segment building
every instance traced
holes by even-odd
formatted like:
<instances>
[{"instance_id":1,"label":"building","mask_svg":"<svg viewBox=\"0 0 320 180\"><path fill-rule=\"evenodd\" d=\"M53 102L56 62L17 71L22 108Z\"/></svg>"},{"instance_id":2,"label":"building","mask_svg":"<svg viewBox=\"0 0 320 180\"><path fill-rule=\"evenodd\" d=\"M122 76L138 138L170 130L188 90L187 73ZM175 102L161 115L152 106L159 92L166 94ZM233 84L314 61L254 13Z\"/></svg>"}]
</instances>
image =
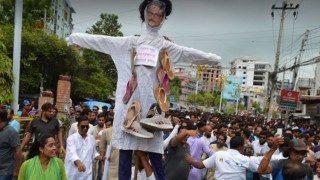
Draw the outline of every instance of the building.
<instances>
[{"instance_id":1,"label":"building","mask_svg":"<svg viewBox=\"0 0 320 180\"><path fill-rule=\"evenodd\" d=\"M46 25L46 30L48 34L54 34L58 36L60 38L65 38L69 36L72 32L73 28L72 19L72 13L76 13L75 12L70 3L69 0L52 0L51 7L52 13L52 17L48 22Z\"/></svg>"},{"instance_id":2,"label":"building","mask_svg":"<svg viewBox=\"0 0 320 180\"><path fill-rule=\"evenodd\" d=\"M182 66L176 66L174 69L174 73L175 77L178 77L181 81L181 92L180 99L179 99L182 104L187 104L186 99L190 93L196 93L197 85L197 81L194 75L192 75L192 70L191 72L189 68ZM198 80L198 87L201 87L201 81L199 82Z\"/></svg>"},{"instance_id":3,"label":"building","mask_svg":"<svg viewBox=\"0 0 320 180\"><path fill-rule=\"evenodd\" d=\"M241 58L236 58L230 62L231 69L230 70L231 74L237 77L242 77L241 94L241 98L246 109L250 110L254 101L260 103L260 107L263 108L267 107L267 99L269 96L270 89L269 80L270 73L272 73L271 64L267 62L260 62L255 59L251 57L246 56Z\"/></svg>"},{"instance_id":4,"label":"building","mask_svg":"<svg viewBox=\"0 0 320 180\"><path fill-rule=\"evenodd\" d=\"M302 116L307 116L311 118L311 121L308 123L316 123L320 126L320 93L319 89L316 89L316 78L299 78L297 82L297 88L299 92L300 100L298 104L297 110L299 110L300 111Z\"/></svg>"},{"instance_id":5,"label":"building","mask_svg":"<svg viewBox=\"0 0 320 180\"><path fill-rule=\"evenodd\" d=\"M218 79L222 72L222 68L221 65L215 65L207 67L201 71L200 72L200 81L202 82L202 86L200 88L203 92L212 93L214 89L218 89L220 85L219 86Z\"/></svg>"}]
</instances>

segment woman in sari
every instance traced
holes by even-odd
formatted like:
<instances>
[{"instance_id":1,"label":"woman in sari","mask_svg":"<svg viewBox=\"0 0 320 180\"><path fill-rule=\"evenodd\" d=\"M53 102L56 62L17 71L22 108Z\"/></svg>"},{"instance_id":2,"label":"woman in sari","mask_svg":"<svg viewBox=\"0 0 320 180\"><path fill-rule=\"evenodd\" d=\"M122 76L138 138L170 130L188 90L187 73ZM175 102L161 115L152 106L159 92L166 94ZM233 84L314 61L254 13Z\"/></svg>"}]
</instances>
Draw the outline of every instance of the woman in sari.
<instances>
[{"instance_id":1,"label":"woman in sari","mask_svg":"<svg viewBox=\"0 0 320 180\"><path fill-rule=\"evenodd\" d=\"M35 179L40 180L67 180L66 175L64 167L62 160L55 157L57 148L55 141L53 136L49 135L42 135L37 142L34 142L29 151L28 160L23 163L20 169L18 180L31 180Z\"/></svg>"}]
</instances>

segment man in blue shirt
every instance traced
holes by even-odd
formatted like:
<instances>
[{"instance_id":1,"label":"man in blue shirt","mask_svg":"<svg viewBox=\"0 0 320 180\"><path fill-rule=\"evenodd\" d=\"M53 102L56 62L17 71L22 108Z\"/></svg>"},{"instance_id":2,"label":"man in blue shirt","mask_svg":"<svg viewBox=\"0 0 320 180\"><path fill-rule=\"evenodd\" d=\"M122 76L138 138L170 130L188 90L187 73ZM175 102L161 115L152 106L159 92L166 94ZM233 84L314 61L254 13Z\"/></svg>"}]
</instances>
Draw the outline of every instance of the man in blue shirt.
<instances>
[{"instance_id":1,"label":"man in blue shirt","mask_svg":"<svg viewBox=\"0 0 320 180\"><path fill-rule=\"evenodd\" d=\"M14 112L14 110L12 109L7 109L7 115L8 113L7 117L9 122L9 126L13 127L19 134L20 127L20 123L16 120L13 118Z\"/></svg>"}]
</instances>

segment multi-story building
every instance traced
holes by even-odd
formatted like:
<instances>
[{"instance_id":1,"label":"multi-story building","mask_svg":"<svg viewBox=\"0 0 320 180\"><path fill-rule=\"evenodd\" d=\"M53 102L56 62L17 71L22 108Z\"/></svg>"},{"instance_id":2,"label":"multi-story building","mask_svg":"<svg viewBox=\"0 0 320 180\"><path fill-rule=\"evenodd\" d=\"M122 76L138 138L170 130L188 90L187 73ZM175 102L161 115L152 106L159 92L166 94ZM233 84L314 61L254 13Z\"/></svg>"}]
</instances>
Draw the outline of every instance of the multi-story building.
<instances>
[{"instance_id":1,"label":"multi-story building","mask_svg":"<svg viewBox=\"0 0 320 180\"><path fill-rule=\"evenodd\" d=\"M269 85L269 80L270 72L272 71L270 63L266 62L260 62L255 59L251 57L246 56L241 58L237 58L230 62L231 67L230 71L232 75L242 78L241 93L241 100L242 98L246 109L251 109L253 101L260 103L261 108L265 108L267 104L267 99L269 96L268 94L270 86Z\"/></svg>"},{"instance_id":2,"label":"multi-story building","mask_svg":"<svg viewBox=\"0 0 320 180\"><path fill-rule=\"evenodd\" d=\"M174 69L174 73L175 77L178 77L181 81L181 92L180 99L179 99L182 104L188 104L186 103L186 99L190 93L196 93L197 85L197 81L194 75L192 75L191 71L188 71L188 68L181 66L176 66ZM201 81L199 82L198 80L198 87L202 86L201 85Z\"/></svg>"},{"instance_id":3,"label":"multi-story building","mask_svg":"<svg viewBox=\"0 0 320 180\"><path fill-rule=\"evenodd\" d=\"M201 71L200 72L200 80L202 83L202 85L200 89L205 92L212 93L214 89L219 88L219 86L218 79L222 72L221 68L222 69L221 65L215 65L207 67Z\"/></svg>"},{"instance_id":4,"label":"multi-story building","mask_svg":"<svg viewBox=\"0 0 320 180\"><path fill-rule=\"evenodd\" d=\"M46 25L46 30L48 34L54 34L58 36L60 38L65 38L69 36L72 32L73 28L72 19L72 13L76 13L70 4L69 0L52 0L51 7L52 13L52 17L48 22Z\"/></svg>"}]
</instances>

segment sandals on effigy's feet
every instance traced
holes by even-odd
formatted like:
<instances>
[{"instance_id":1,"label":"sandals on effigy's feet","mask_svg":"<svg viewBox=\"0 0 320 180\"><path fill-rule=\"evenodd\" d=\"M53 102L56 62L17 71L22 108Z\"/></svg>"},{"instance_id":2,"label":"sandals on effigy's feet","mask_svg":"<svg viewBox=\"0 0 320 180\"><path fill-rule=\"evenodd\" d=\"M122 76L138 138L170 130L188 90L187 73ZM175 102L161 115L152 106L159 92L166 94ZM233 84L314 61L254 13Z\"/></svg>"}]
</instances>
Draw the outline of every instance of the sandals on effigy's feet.
<instances>
[{"instance_id":1,"label":"sandals on effigy's feet","mask_svg":"<svg viewBox=\"0 0 320 180\"><path fill-rule=\"evenodd\" d=\"M148 112L147 113L146 118L150 118L157 114L161 114L162 112L160 107L157 103L153 103L150 107Z\"/></svg>"},{"instance_id":2,"label":"sandals on effigy's feet","mask_svg":"<svg viewBox=\"0 0 320 180\"><path fill-rule=\"evenodd\" d=\"M173 126L171 122L171 117L166 118L160 115L161 114L157 114L150 118L145 118L140 120L140 122L141 126L145 128L150 131L160 131L169 130L173 129Z\"/></svg>"},{"instance_id":3,"label":"sandals on effigy's feet","mask_svg":"<svg viewBox=\"0 0 320 180\"><path fill-rule=\"evenodd\" d=\"M121 126L121 130L127 133L137 137L149 139L154 137L153 133L149 132L141 126L139 122L136 121L135 120L129 128L124 128L126 127Z\"/></svg>"},{"instance_id":4,"label":"sandals on effigy's feet","mask_svg":"<svg viewBox=\"0 0 320 180\"><path fill-rule=\"evenodd\" d=\"M133 74L131 78L128 82L126 87L126 91L125 95L124 95L122 100L124 104L127 104L131 97L133 93L137 86L137 78L136 74Z\"/></svg>"},{"instance_id":5,"label":"sandals on effigy's feet","mask_svg":"<svg viewBox=\"0 0 320 180\"><path fill-rule=\"evenodd\" d=\"M173 74L170 60L168 54L167 55L166 50L163 49L160 53L159 55L160 61L161 64L164 70L164 72L165 70L167 74L169 79L172 80L174 78L174 74Z\"/></svg>"},{"instance_id":6,"label":"sandals on effigy's feet","mask_svg":"<svg viewBox=\"0 0 320 180\"><path fill-rule=\"evenodd\" d=\"M161 67L159 67L157 71L157 76L160 83L160 86L164 89L166 94L170 94L169 82L169 78L166 71L163 71L165 70Z\"/></svg>"},{"instance_id":7,"label":"sandals on effigy's feet","mask_svg":"<svg viewBox=\"0 0 320 180\"><path fill-rule=\"evenodd\" d=\"M154 87L154 94L155 98L159 105L161 110L164 112L167 112L169 109L169 103L167 101L167 97L165 92L163 88L159 86L155 86L157 87Z\"/></svg>"},{"instance_id":8,"label":"sandals on effigy's feet","mask_svg":"<svg viewBox=\"0 0 320 180\"><path fill-rule=\"evenodd\" d=\"M122 100L124 104L127 104L131 97L133 93L137 86L137 77L136 73L134 69L134 61L136 54L136 52L134 48L131 48L131 70L132 76L128 82L126 87L126 91L124 96L123 96Z\"/></svg>"},{"instance_id":9,"label":"sandals on effigy's feet","mask_svg":"<svg viewBox=\"0 0 320 180\"><path fill-rule=\"evenodd\" d=\"M122 126L125 128L130 128L133 123L140 115L140 105L138 101L133 101L128 110L127 111L124 122L123 122Z\"/></svg>"}]
</instances>

